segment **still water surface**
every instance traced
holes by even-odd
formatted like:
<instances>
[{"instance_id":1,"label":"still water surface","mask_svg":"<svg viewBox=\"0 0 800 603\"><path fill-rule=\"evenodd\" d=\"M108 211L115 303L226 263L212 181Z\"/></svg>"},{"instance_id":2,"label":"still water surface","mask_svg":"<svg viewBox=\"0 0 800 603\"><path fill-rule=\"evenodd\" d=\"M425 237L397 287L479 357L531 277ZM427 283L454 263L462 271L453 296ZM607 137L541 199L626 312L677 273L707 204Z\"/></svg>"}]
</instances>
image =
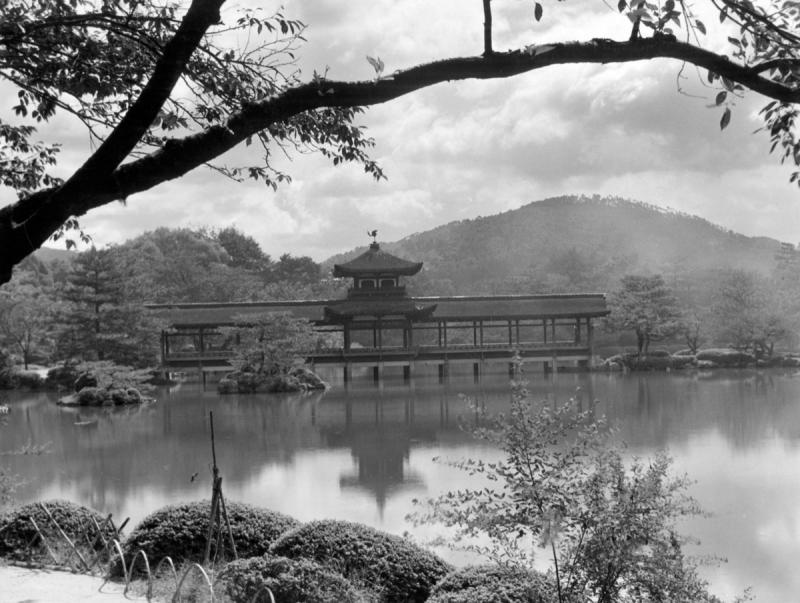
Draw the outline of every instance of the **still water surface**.
<instances>
[{"instance_id":1,"label":"still water surface","mask_svg":"<svg viewBox=\"0 0 800 603\"><path fill-rule=\"evenodd\" d=\"M496 458L498 452L472 440L458 428L458 419L469 411L459 393L469 394L496 411L507 407L510 395L505 375L489 375L477 386L467 374L453 376L449 385L439 385L434 374L404 385L400 375L391 375L380 389L364 377L346 389L340 382L328 393L305 396L219 396L195 382L158 390L158 404L138 409L67 409L55 406L56 394L15 392L5 395L11 410L0 430L0 451L49 442L51 453L40 456L2 456L0 461L28 481L17 494L20 501L63 497L136 522L164 504L209 497L211 480L208 412L214 411L217 454L227 498L279 510L302 520L328 517L358 521L398 534L408 531L423 538L430 533L405 521L413 500L467 485L465 474L432 458ZM713 517L692 519L685 528L701 540L700 553L724 555L729 562L705 571L715 593L729 598L751 585L758 602L800 601L800 453L800 373L727 371L710 374L683 373L626 375L586 374L528 375L534 398L563 401L574 394L600 400L603 411L617 424L631 454L645 458L660 449L670 450L677 472L686 472L697 482L691 491Z\"/></svg>"}]
</instances>

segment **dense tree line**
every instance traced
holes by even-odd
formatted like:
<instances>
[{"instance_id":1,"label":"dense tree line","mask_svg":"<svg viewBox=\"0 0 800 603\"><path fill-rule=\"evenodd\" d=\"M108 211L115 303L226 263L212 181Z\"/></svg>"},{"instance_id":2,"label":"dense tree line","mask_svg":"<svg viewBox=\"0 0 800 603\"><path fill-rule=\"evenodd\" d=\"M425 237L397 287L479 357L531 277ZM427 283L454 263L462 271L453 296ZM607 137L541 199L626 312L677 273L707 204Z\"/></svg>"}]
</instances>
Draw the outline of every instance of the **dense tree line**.
<instances>
[{"instance_id":1,"label":"dense tree line","mask_svg":"<svg viewBox=\"0 0 800 603\"><path fill-rule=\"evenodd\" d=\"M343 283L323 278L321 266L308 257L285 254L274 260L264 253L256 241L233 227L221 229L158 229L141 235L122 244L70 254L68 259L45 263L33 256L23 262L10 282L0 287L0 347L17 356L26 367L31 363L60 359L110 360L120 364L148 367L157 363L159 325L144 309L143 304L163 302L244 301L338 296Z\"/></svg>"},{"instance_id":2,"label":"dense tree line","mask_svg":"<svg viewBox=\"0 0 800 603\"><path fill-rule=\"evenodd\" d=\"M609 297L611 313L607 321L608 328L615 331L630 330L636 334L638 354L647 354L651 342L658 341L682 344L693 354L702 346L728 347L753 354L756 358L771 358L777 346L788 350L797 344L800 333L800 285L800 250L784 245L772 273L767 275L752 271L731 268L676 275L670 284L661 274L624 276Z\"/></svg>"}]
</instances>

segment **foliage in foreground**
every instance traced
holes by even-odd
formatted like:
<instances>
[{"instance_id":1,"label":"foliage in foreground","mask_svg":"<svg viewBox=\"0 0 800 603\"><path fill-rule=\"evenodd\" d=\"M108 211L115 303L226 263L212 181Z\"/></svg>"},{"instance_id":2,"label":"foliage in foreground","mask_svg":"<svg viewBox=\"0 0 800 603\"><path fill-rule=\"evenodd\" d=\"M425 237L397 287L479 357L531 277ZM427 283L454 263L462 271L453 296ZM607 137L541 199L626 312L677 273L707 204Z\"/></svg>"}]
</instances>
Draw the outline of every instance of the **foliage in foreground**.
<instances>
[{"instance_id":1,"label":"foliage in foreground","mask_svg":"<svg viewBox=\"0 0 800 603\"><path fill-rule=\"evenodd\" d=\"M373 591L385 602L422 602L426 601L434 584L453 568L435 555L400 537L385 533L360 524L342 521L325 520L308 523L282 536L271 548L270 554L292 558L304 558L313 560L341 574L355 585Z\"/></svg>"},{"instance_id":2,"label":"foliage in foreground","mask_svg":"<svg viewBox=\"0 0 800 603\"><path fill-rule=\"evenodd\" d=\"M145 551L151 564L156 565L163 557L170 556L176 565L184 561L203 562L210 510L210 500L166 506L147 516L131 533L122 546L127 560L132 560L135 553L140 549ZM251 557L265 554L280 535L298 525L297 520L280 513L240 503L226 501L226 507L233 537L239 557ZM112 575L122 576L122 564L118 562L111 568ZM217 557L216 542L212 542L211 553L213 559ZM136 568L141 569L141 565L137 563Z\"/></svg>"},{"instance_id":3,"label":"foliage in foreground","mask_svg":"<svg viewBox=\"0 0 800 603\"><path fill-rule=\"evenodd\" d=\"M546 577L538 573L520 568L500 565L481 565L460 568L445 576L432 590L427 603L472 603L478 601L482 603L549 603L555 599L551 584L547 584Z\"/></svg>"},{"instance_id":4,"label":"foliage in foreground","mask_svg":"<svg viewBox=\"0 0 800 603\"><path fill-rule=\"evenodd\" d=\"M313 561L306 559L290 559L266 556L237 560L227 565L218 576L226 595L235 603L250 603L260 591L264 596L261 600L268 600L265 588L269 588L278 602L284 603L358 603L366 599L342 575L332 571Z\"/></svg>"},{"instance_id":5,"label":"foliage in foreground","mask_svg":"<svg viewBox=\"0 0 800 603\"><path fill-rule=\"evenodd\" d=\"M559 603L590 600L599 603L657 601L696 603L715 600L698 574L698 561L685 555L682 547L687 541L675 527L682 518L701 513L696 503L687 493L688 479L670 477L671 459L662 452L650 461L635 460L626 464L620 449L609 445L610 429L594 416L594 407L581 411L574 399L560 406L531 401L522 383L516 383L509 414L491 417L477 409L478 422L469 429L478 437L493 443L504 452L505 459L495 463L467 460L455 464L495 485L491 488L459 490L427 501L426 506L412 516L416 523L433 522L455 528L455 545L470 549L506 564L529 567L536 549L545 550L553 566L549 577Z\"/></svg>"},{"instance_id":6,"label":"foliage in foreground","mask_svg":"<svg viewBox=\"0 0 800 603\"><path fill-rule=\"evenodd\" d=\"M36 531L30 520L32 517L49 542L57 541L61 538L56 528L37 502L22 506L0 519L0 556L28 558L27 546L36 537ZM51 500L42 502L63 531L74 542L80 544L84 538L84 533L88 533L93 541L98 531L93 527L92 518L100 527L104 526L105 517L95 510L64 500ZM40 540L34 547L34 556L46 554ZM113 529L109 526L106 530L105 536L109 538L115 536ZM104 548L99 539L95 544L95 550L99 551Z\"/></svg>"}]
</instances>

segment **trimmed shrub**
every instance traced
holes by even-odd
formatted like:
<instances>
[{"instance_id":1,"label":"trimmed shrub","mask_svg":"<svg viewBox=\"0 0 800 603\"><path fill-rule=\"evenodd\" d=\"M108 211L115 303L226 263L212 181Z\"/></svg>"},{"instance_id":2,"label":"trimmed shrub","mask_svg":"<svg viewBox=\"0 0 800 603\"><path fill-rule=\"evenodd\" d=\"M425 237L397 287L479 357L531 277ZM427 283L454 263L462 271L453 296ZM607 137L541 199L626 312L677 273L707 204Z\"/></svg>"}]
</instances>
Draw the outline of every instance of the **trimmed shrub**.
<instances>
[{"instance_id":1,"label":"trimmed shrub","mask_svg":"<svg viewBox=\"0 0 800 603\"><path fill-rule=\"evenodd\" d=\"M4 523L0 524L0 555L15 558L27 558L31 552L35 556L46 553L40 539L35 543L32 551L27 551L27 545L36 537L36 531L29 518L34 520L51 546L63 540L55 527L38 503L30 503L10 512L2 519ZM83 534L88 533L89 540L93 541L98 533L91 521L92 517L102 527L106 517L94 510L65 500L51 500L42 502L61 528L77 546L85 545L87 548L89 544ZM114 536L114 530L109 526L105 536L109 538ZM101 542L96 542L94 550L99 551L104 548Z\"/></svg>"},{"instance_id":2,"label":"trimmed shrub","mask_svg":"<svg viewBox=\"0 0 800 603\"><path fill-rule=\"evenodd\" d=\"M128 563L139 549L144 550L152 566L166 556L170 556L176 565L184 561L193 562L202 562L205 551L210 508L210 501L206 500L166 506L146 517L131 533L122 546ZM241 503L226 501L226 508L238 556L243 558L263 555L280 535L298 526L298 521L283 514ZM118 561L111 569L112 575L122 576L122 564ZM216 542L212 542L211 552L214 557ZM138 561L135 568L139 569L143 566Z\"/></svg>"},{"instance_id":3,"label":"trimmed shrub","mask_svg":"<svg viewBox=\"0 0 800 603\"><path fill-rule=\"evenodd\" d=\"M552 588L541 574L527 570L496 565L462 567L449 574L436 584L432 590L428 603L471 603L479 601L483 603L550 603L556 601Z\"/></svg>"},{"instance_id":4,"label":"trimmed shrub","mask_svg":"<svg viewBox=\"0 0 800 603\"><path fill-rule=\"evenodd\" d=\"M404 539L360 524L342 521L326 520L308 523L282 536L270 549L271 554L295 559L302 558L311 559L341 574L357 586L373 591L383 602L425 602L432 586L453 568L435 555Z\"/></svg>"},{"instance_id":5,"label":"trimmed shrub","mask_svg":"<svg viewBox=\"0 0 800 603\"><path fill-rule=\"evenodd\" d=\"M262 592L261 601L268 601L269 597L263 587L269 587L277 602L286 603L357 603L364 600L350 582L341 575L332 571L313 561L306 559L291 559L267 556L239 560L229 563L218 575L218 579L222 582L225 593L235 603L250 603L258 592Z\"/></svg>"},{"instance_id":6,"label":"trimmed shrub","mask_svg":"<svg viewBox=\"0 0 800 603\"><path fill-rule=\"evenodd\" d=\"M698 363L703 362L711 362L718 366L740 368L755 363L755 357L748 353L732 349L706 349L698 351L696 356Z\"/></svg>"}]
</instances>

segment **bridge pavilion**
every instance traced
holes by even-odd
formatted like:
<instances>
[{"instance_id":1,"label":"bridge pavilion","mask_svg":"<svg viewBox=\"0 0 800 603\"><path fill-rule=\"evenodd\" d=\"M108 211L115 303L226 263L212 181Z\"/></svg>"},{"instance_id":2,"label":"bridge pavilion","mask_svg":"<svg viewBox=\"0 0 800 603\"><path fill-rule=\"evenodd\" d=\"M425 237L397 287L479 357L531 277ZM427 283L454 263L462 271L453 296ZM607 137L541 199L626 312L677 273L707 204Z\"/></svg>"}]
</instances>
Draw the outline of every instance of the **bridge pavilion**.
<instances>
[{"instance_id":1,"label":"bridge pavilion","mask_svg":"<svg viewBox=\"0 0 800 603\"><path fill-rule=\"evenodd\" d=\"M608 314L605 296L601 294L456 296L414 297L408 295L402 280L418 273L423 265L397 257L381 249L376 241L365 252L351 261L333 266L333 277L353 279L344 299L306 301L152 304L147 307L170 326L161 333L162 359L165 370L225 370L231 354L217 328L236 324L248 315L269 312L286 312L309 321L318 329L338 334L339 347L314 352L309 359L314 363L338 365L344 368L345 381L354 366L374 366L376 378L384 365L401 365L407 377L417 363L438 364L440 377L446 376L451 363L472 363L476 377L486 362L510 362L515 354L540 362L546 371L565 366L586 366L593 354L593 320Z\"/></svg>"}]
</instances>

